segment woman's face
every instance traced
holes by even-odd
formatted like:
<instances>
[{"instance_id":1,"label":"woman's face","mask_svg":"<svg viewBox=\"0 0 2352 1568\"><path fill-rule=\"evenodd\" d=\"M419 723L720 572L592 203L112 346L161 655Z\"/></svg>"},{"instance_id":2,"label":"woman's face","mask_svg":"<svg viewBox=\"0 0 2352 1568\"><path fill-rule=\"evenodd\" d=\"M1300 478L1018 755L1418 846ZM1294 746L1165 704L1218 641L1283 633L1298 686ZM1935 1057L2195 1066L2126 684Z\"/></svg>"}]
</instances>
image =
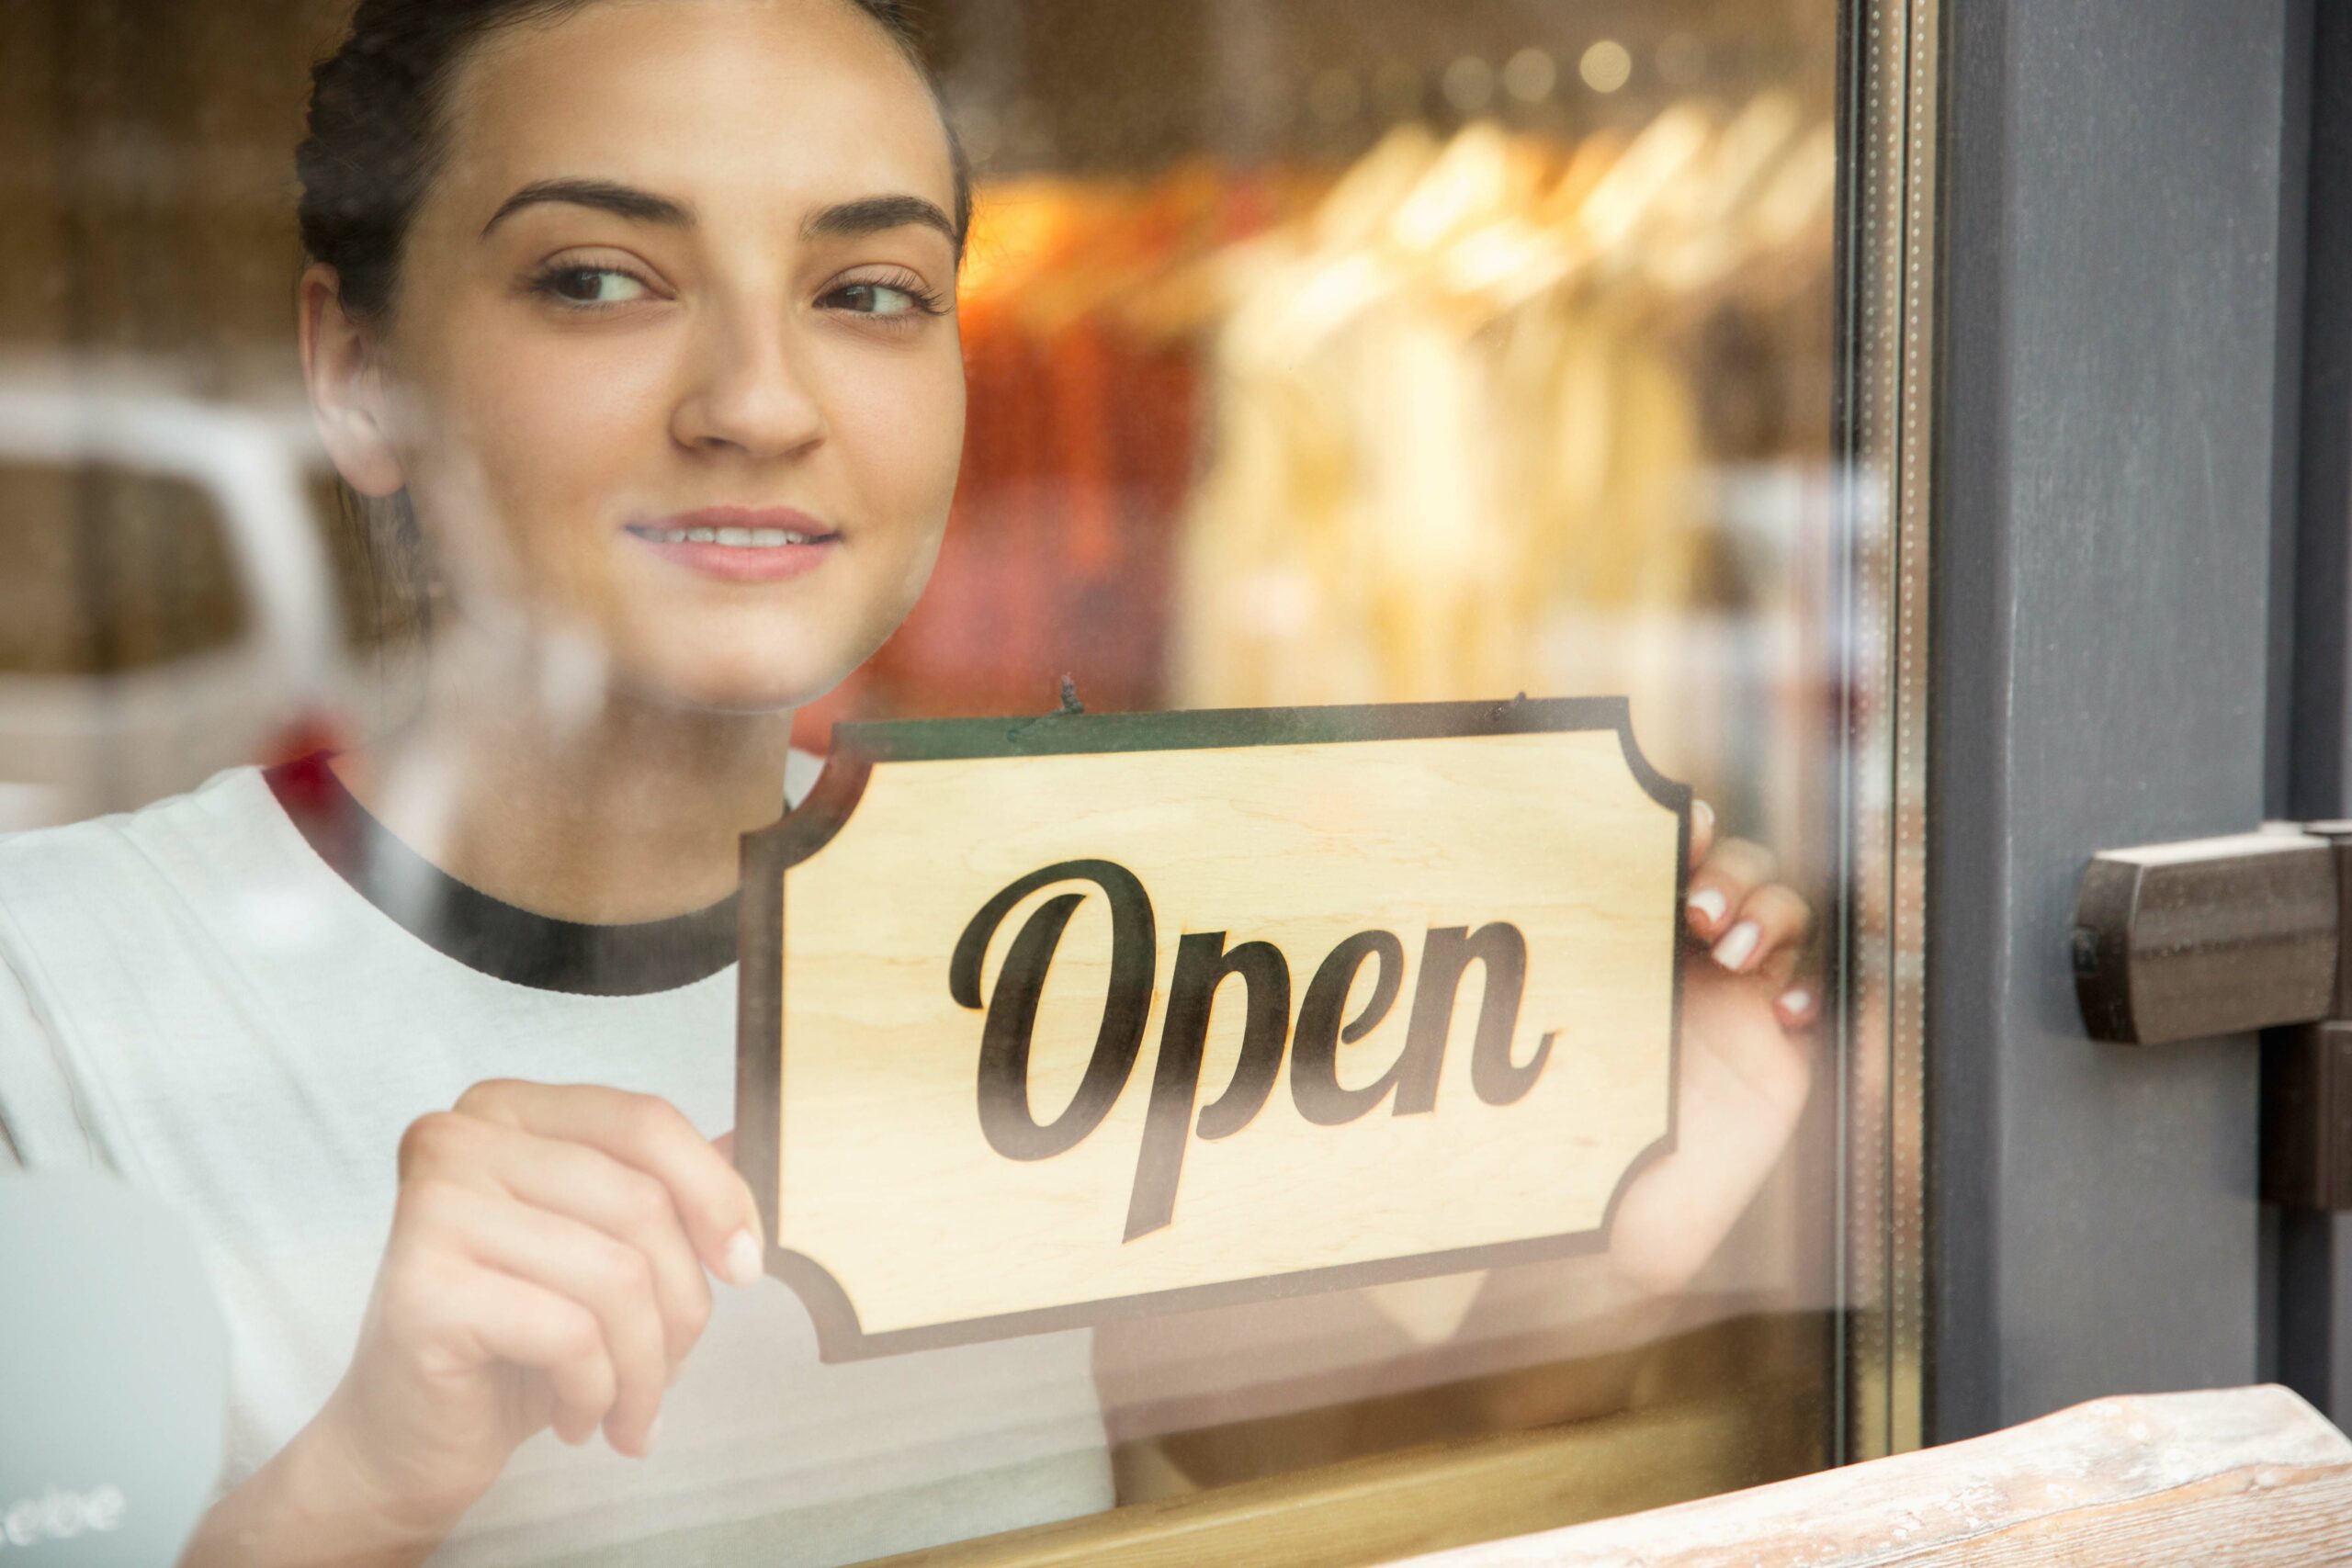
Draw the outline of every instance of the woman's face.
<instances>
[{"instance_id":1,"label":"woman's face","mask_svg":"<svg viewBox=\"0 0 2352 1568\"><path fill-rule=\"evenodd\" d=\"M414 217L384 347L398 468L460 614L585 642L603 656L614 685L659 701L729 711L786 708L822 694L872 653L909 613L934 563L963 442L965 385L955 314L954 176L945 136L926 87L883 29L844 0L598 0L553 23L503 29L472 51L450 86L447 161Z\"/></svg>"}]
</instances>

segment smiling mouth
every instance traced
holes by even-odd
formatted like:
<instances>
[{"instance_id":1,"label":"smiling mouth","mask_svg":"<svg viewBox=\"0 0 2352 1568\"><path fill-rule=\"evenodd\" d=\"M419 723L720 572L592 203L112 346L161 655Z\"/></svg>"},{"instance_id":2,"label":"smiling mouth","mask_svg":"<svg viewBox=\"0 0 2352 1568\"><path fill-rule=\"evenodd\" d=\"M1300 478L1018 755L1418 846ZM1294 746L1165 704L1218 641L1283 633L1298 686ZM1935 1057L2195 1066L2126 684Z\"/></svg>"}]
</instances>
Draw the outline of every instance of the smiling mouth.
<instances>
[{"instance_id":1,"label":"smiling mouth","mask_svg":"<svg viewBox=\"0 0 2352 1568\"><path fill-rule=\"evenodd\" d=\"M844 548L842 536L809 514L789 507L714 507L670 514L624 525L623 531L652 556L675 568L713 581L740 584L766 584L803 577L820 570Z\"/></svg>"},{"instance_id":2,"label":"smiling mouth","mask_svg":"<svg viewBox=\"0 0 2352 1568\"><path fill-rule=\"evenodd\" d=\"M632 525L626 530L636 536L656 544L699 544L738 548L775 548L828 543L838 536L832 534L765 527L713 527L663 528L656 526Z\"/></svg>"}]
</instances>

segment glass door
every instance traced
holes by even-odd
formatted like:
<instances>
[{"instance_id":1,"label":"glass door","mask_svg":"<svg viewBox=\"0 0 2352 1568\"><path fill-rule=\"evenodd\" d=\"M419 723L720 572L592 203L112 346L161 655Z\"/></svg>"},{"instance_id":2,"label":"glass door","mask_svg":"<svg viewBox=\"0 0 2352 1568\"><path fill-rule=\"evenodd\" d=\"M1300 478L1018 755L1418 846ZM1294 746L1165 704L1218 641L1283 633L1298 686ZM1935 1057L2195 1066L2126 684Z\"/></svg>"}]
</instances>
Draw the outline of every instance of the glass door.
<instances>
[{"instance_id":1,"label":"glass door","mask_svg":"<svg viewBox=\"0 0 2352 1568\"><path fill-rule=\"evenodd\" d=\"M960 462L928 586L845 678L791 705L786 799L804 800L847 723L1622 698L1640 758L1693 800L1671 970L1682 1010L1658 1156L1629 1169L1586 1242L1535 1259L1121 1314L947 1348L826 1360L814 1301L775 1278L722 1299L670 1392L661 1445L533 1431L476 1503L437 1526L454 1561L763 1561L1050 1562L1072 1555L1361 1563L1755 1484L1923 1441L1926 636L1939 16L1938 0L932 0L910 37L971 176L971 220L949 288L967 401ZM0 818L26 871L106 812L164 810L209 779L244 789L277 849L308 845L337 874L255 894L224 946L322 931L318 975L390 956L463 1047L348 1104L311 1079L253 1105L327 1108L322 1186L259 1146L311 1146L264 1110L235 1137L175 1122L126 1043L143 1025L50 985L51 940L28 930L6 949L24 1002L0 991L0 1153L37 1172L69 1147L178 1213L222 1284L232 1419L215 1499L250 1498L364 1361L423 1124L458 1137L508 1081L594 1080L673 1107L706 1145L735 1132L735 971L710 966L595 996L503 966L555 926L598 963L649 927L690 943L727 889L659 907L557 898L609 881L479 850L462 757L435 773L363 771L464 705L435 674L537 615L532 540L514 491L366 482L288 299L302 264L289 186L312 62L343 46L349 13L330 0L256 0L156 13L58 2L0 17L0 140L27 178L0 317ZM432 81L450 141L409 171L425 222L508 122L604 229L561 253L564 277L621 292L603 325L566 324L567 366L513 395L560 430L702 299L742 312L663 371L682 378L646 458L741 457L846 338L761 360L762 318L711 250L629 284L628 259L716 239L771 190L663 209L611 196L630 159L642 59L714 73L773 49L779 102L849 9L898 28L897 9L813 0L583 3L511 18ZM674 668L612 592L532 642L530 702L601 713ZM522 416L468 392L391 444L419 464L447 438L480 459ZM1204 1026L1203 1103L1241 1074L1245 1018L1228 1002ZM383 891L386 863L470 915L459 942ZM860 364L911 364L919 330L858 326ZM1329 815L1376 818L1372 773L1327 780ZM401 295L388 375L437 361L400 333L432 310ZM717 528L650 540L672 550L766 548ZM614 1003L643 1009L657 1057L628 1055ZM850 278L868 302L915 291L880 273Z\"/></svg>"}]
</instances>

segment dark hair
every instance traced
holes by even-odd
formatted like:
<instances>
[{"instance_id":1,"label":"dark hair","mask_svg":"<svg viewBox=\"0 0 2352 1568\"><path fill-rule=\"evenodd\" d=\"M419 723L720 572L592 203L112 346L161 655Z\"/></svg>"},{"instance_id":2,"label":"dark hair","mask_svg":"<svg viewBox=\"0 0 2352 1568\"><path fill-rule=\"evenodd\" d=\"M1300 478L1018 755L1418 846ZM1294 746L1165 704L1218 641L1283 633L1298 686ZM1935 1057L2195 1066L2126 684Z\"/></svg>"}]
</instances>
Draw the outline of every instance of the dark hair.
<instances>
[{"instance_id":1,"label":"dark hair","mask_svg":"<svg viewBox=\"0 0 2352 1568\"><path fill-rule=\"evenodd\" d=\"M495 29L562 17L594 0L359 0L344 44L313 68L307 135L297 151L300 233L307 256L336 269L343 309L356 318L379 315L391 303L405 233L422 195L438 169L445 136L442 109L450 79L470 48ZM938 82L922 57L909 0L843 0L873 18L895 40L939 102ZM972 209L971 168L942 104L941 118L953 159L959 259Z\"/></svg>"}]
</instances>

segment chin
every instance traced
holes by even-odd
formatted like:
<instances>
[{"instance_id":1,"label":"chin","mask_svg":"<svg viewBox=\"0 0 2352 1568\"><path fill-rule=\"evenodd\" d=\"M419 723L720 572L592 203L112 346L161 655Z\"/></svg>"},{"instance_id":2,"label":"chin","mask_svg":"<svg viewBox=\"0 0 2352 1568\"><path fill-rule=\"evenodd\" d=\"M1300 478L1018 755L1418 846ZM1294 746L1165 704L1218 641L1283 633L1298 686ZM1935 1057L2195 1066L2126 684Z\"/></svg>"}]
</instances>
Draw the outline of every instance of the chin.
<instances>
[{"instance_id":1,"label":"chin","mask_svg":"<svg viewBox=\"0 0 2352 1568\"><path fill-rule=\"evenodd\" d=\"M845 680L873 651L872 648L821 649L790 645L769 648L739 639L723 647L696 646L688 638L684 645L632 659L619 674L622 683L666 705L701 712L749 716L787 713L820 699Z\"/></svg>"},{"instance_id":2,"label":"chin","mask_svg":"<svg viewBox=\"0 0 2352 1568\"><path fill-rule=\"evenodd\" d=\"M870 576L841 577L822 595L807 592L677 598L666 595L628 604L606 624L616 682L652 702L696 711L747 716L786 712L809 705L836 688L881 648L911 610L928 575L929 557L876 582Z\"/></svg>"}]
</instances>

